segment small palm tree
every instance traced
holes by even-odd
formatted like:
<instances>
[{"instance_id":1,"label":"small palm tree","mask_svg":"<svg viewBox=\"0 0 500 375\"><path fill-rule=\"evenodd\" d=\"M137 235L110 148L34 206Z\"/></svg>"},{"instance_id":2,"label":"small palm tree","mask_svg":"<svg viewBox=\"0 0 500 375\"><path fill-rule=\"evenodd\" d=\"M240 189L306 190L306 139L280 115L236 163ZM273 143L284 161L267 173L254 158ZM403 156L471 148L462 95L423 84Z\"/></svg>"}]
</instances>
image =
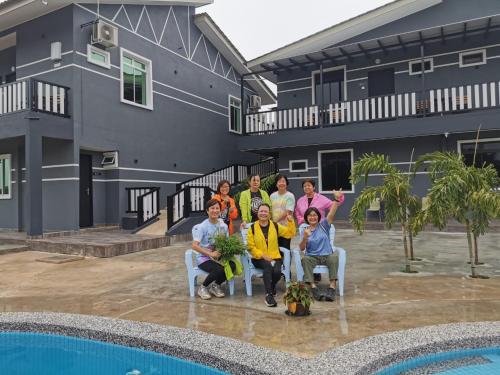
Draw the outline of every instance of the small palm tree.
<instances>
[{"instance_id":1,"label":"small palm tree","mask_svg":"<svg viewBox=\"0 0 500 375\"><path fill-rule=\"evenodd\" d=\"M384 174L383 183L378 186L368 186L363 189L351 208L350 215L350 220L356 230L361 234L364 229L366 218L365 214L371 202L378 198L384 203L384 212L386 226L390 228L396 223L401 223L402 236L405 258L405 267L404 272L412 272L410 261L410 254L409 243L410 226L412 219L412 215L420 209L420 200L415 196L411 194L411 185L409 180L410 174L406 175L397 168L390 164L388 156L375 154L370 154L365 154L354 164L351 177L352 184L357 184L364 176L364 183L367 184L368 174L372 172L380 173Z\"/></svg>"},{"instance_id":2,"label":"small palm tree","mask_svg":"<svg viewBox=\"0 0 500 375\"><path fill-rule=\"evenodd\" d=\"M466 229L472 278L480 277L476 272L475 254L477 251L474 239L485 233L491 220L497 218L500 214L500 194L494 190L500 183L497 172L491 164L480 167L466 165L463 156L452 152L435 152L424 155L418 159L415 165L415 173L425 163L430 163L428 170L432 186L428 193L429 204L428 209L419 213L414 223L414 228L419 230L427 223L432 223L441 230L445 227L449 218L453 218L465 225Z\"/></svg>"}]
</instances>

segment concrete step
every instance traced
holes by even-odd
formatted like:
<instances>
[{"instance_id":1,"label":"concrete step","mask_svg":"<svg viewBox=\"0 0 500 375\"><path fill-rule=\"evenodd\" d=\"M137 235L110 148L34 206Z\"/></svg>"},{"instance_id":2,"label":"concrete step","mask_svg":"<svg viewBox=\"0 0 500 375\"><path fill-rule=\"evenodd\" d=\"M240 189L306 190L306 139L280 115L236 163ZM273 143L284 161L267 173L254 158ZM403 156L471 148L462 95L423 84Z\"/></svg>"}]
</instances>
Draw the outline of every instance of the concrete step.
<instances>
[{"instance_id":1,"label":"concrete step","mask_svg":"<svg viewBox=\"0 0 500 375\"><path fill-rule=\"evenodd\" d=\"M33 240L29 241L31 250L44 252L106 258L167 246L167 238L164 236L149 236L135 235L125 231L111 231L113 232L85 233L71 236L46 238Z\"/></svg>"},{"instance_id":2,"label":"concrete step","mask_svg":"<svg viewBox=\"0 0 500 375\"><path fill-rule=\"evenodd\" d=\"M0 255L8 254L12 253L16 253L30 250L28 246L24 245L16 244L4 244L0 245Z\"/></svg>"}]
</instances>

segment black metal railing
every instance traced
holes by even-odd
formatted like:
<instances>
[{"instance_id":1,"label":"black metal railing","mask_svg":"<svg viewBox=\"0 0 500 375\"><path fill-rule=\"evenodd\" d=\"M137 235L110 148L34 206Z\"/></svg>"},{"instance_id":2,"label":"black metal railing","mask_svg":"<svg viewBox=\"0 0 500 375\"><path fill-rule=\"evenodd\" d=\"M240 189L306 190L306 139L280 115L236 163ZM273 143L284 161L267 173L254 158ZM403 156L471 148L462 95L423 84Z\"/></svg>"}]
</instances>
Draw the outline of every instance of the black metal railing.
<instances>
[{"instance_id":1,"label":"black metal railing","mask_svg":"<svg viewBox=\"0 0 500 375\"><path fill-rule=\"evenodd\" d=\"M279 169L278 163L278 159L273 158L249 165L234 164L191 179L177 185L177 192L167 197L167 230L171 228L182 220L189 217L192 213L199 213L204 211L204 205L211 197L213 192L215 192L219 181L226 179L233 185L239 184L245 180L251 175L258 174L263 178L278 173Z\"/></svg>"},{"instance_id":2,"label":"black metal railing","mask_svg":"<svg viewBox=\"0 0 500 375\"><path fill-rule=\"evenodd\" d=\"M152 188L151 190L145 193L137 198L137 223L138 227L146 225L160 215L160 188Z\"/></svg>"},{"instance_id":3,"label":"black metal railing","mask_svg":"<svg viewBox=\"0 0 500 375\"><path fill-rule=\"evenodd\" d=\"M125 189L127 193L127 213L137 213L138 211L138 198L154 189L160 189L157 187L127 187L129 188L125 188Z\"/></svg>"},{"instance_id":4,"label":"black metal railing","mask_svg":"<svg viewBox=\"0 0 500 375\"><path fill-rule=\"evenodd\" d=\"M0 115L8 114L18 112L31 110L31 111L47 113L58 116L69 117L68 92L70 88L56 84L35 79L25 79L10 83L0 86Z\"/></svg>"}]
</instances>

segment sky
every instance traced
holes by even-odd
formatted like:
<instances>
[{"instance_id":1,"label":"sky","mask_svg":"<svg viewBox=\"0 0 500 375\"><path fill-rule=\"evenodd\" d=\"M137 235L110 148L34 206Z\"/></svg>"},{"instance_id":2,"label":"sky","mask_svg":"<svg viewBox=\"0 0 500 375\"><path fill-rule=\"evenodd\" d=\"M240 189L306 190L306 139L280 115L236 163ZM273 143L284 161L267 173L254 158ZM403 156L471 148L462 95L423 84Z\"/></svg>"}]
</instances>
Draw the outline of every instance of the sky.
<instances>
[{"instance_id":1,"label":"sky","mask_svg":"<svg viewBox=\"0 0 500 375\"><path fill-rule=\"evenodd\" d=\"M244 0L214 0L214 4L198 8L197 13L208 13L248 61L271 51L321 30L390 2L390 0Z\"/></svg>"}]
</instances>

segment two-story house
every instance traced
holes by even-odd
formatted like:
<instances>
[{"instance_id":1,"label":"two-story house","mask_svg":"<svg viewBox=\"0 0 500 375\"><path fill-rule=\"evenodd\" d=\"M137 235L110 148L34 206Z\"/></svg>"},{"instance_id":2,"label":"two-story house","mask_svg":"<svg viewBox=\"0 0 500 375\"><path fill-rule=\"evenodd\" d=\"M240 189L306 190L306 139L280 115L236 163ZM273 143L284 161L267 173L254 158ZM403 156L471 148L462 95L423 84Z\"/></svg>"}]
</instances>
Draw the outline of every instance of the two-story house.
<instances>
[{"instance_id":1,"label":"two-story house","mask_svg":"<svg viewBox=\"0 0 500 375\"><path fill-rule=\"evenodd\" d=\"M235 162L249 162L257 160L255 156L238 150L234 131L240 130L241 75L249 72L246 61L208 15L195 13L196 8L213 2L209 0L166 1L131 1L111 0L79 2L56 0L8 0L0 5L0 227L23 230L33 237L49 230L72 230L100 224L119 224L126 212L137 209L137 197L155 188L161 189L149 203L164 207L167 195L175 191L178 183ZM274 94L259 80L249 80L243 87L243 94L260 96L263 104L275 104Z\"/></svg>"},{"instance_id":2,"label":"two-story house","mask_svg":"<svg viewBox=\"0 0 500 375\"><path fill-rule=\"evenodd\" d=\"M277 84L278 106L270 111L245 111L243 122L243 136L239 138L238 148L243 151L279 157L280 169L291 181L291 190L302 195L301 182L306 177L317 181L317 191L328 194L334 188L342 188L346 195L346 203L339 211L340 216L346 218L351 205L363 185L353 186L349 179L353 162L365 153L383 153L389 155L392 163L406 172L418 156L436 150L460 151L471 162L476 132L481 127L477 162L491 162L500 171L500 2L496 0L398 0L309 36L250 61L248 65L253 72ZM423 196L428 188L427 171L420 171L414 182L416 193ZM379 172L370 175L370 183L382 178Z\"/></svg>"}]
</instances>

